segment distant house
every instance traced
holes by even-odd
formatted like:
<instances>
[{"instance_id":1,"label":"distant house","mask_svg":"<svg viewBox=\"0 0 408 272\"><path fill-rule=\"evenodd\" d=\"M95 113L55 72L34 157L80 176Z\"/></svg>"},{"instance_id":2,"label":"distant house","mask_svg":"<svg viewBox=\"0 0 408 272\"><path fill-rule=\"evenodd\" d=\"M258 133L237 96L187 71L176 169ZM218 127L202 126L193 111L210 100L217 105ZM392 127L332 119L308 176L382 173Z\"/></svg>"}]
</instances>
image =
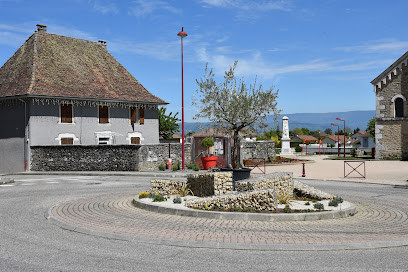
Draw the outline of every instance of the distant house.
<instances>
[{"instance_id":1,"label":"distant house","mask_svg":"<svg viewBox=\"0 0 408 272\"><path fill-rule=\"evenodd\" d=\"M344 143L344 135L326 135L326 136L322 141L323 144L332 145L336 147L340 144L340 145ZM351 139L346 138L346 145L349 144L351 144Z\"/></svg>"},{"instance_id":2,"label":"distant house","mask_svg":"<svg viewBox=\"0 0 408 272\"><path fill-rule=\"evenodd\" d=\"M105 41L95 42L47 33L45 25L37 25L37 29L4 65L0 69L0 123L3 127L0 131L0 172L24 171L26 165L30 166L30 147L35 146L60 145L113 145L154 144L159 143L158 118L158 106L168 103L149 92L108 52Z\"/></svg>"},{"instance_id":3,"label":"distant house","mask_svg":"<svg viewBox=\"0 0 408 272\"><path fill-rule=\"evenodd\" d=\"M296 142L303 143L305 140L307 144L316 143L318 143L319 140L313 136L311 135L297 135L291 138L291 142Z\"/></svg>"},{"instance_id":4,"label":"distant house","mask_svg":"<svg viewBox=\"0 0 408 272\"><path fill-rule=\"evenodd\" d=\"M182 135L178 133L177 134L173 134L171 138L167 139L162 138L164 137L160 137L160 143L181 143Z\"/></svg>"},{"instance_id":5,"label":"distant house","mask_svg":"<svg viewBox=\"0 0 408 272\"><path fill-rule=\"evenodd\" d=\"M370 149L375 148L375 141L372 135L365 131L361 131L356 133L350 137L352 140L352 144L355 148L362 149L367 149L367 151L372 150Z\"/></svg>"},{"instance_id":6,"label":"distant house","mask_svg":"<svg viewBox=\"0 0 408 272\"><path fill-rule=\"evenodd\" d=\"M371 82L374 86L374 90L376 95L376 118L375 123L376 159L408 159L408 73L408 52L407 52L397 60Z\"/></svg>"},{"instance_id":7,"label":"distant house","mask_svg":"<svg viewBox=\"0 0 408 272\"><path fill-rule=\"evenodd\" d=\"M315 133L311 136L313 136L317 138L323 139L327 134L324 132L319 131Z\"/></svg>"}]
</instances>

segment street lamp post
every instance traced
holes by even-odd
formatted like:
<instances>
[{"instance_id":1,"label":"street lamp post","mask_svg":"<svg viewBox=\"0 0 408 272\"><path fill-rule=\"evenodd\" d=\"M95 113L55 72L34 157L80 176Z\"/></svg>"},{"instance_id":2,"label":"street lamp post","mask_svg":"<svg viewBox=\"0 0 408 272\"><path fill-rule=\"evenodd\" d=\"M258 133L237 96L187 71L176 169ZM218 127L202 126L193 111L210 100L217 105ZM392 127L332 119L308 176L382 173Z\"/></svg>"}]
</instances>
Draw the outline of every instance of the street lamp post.
<instances>
[{"instance_id":1,"label":"street lamp post","mask_svg":"<svg viewBox=\"0 0 408 272\"><path fill-rule=\"evenodd\" d=\"M343 132L344 136L344 157L346 157L346 134L345 130L346 128L345 124L345 120L343 120L340 118L336 118L336 120L343 121L344 123L344 128Z\"/></svg>"},{"instance_id":2,"label":"street lamp post","mask_svg":"<svg viewBox=\"0 0 408 272\"><path fill-rule=\"evenodd\" d=\"M337 126L338 128L338 135L337 133L338 139L337 143L338 147L338 158L339 156L339 126L333 123L331 123L331 126Z\"/></svg>"},{"instance_id":3,"label":"street lamp post","mask_svg":"<svg viewBox=\"0 0 408 272\"><path fill-rule=\"evenodd\" d=\"M182 169L185 170L185 145L184 126L184 84L183 65L183 38L187 36L187 33L183 31L183 26L181 31L177 34L181 39L181 64L182 84Z\"/></svg>"}]
</instances>

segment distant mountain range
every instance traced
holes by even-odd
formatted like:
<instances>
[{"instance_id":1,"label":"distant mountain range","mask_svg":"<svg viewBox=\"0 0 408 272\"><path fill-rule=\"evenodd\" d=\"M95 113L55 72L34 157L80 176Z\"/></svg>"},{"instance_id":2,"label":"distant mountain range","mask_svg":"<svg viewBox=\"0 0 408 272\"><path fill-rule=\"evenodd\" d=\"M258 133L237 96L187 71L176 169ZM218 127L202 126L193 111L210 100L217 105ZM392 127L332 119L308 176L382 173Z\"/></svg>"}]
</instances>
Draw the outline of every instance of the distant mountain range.
<instances>
[{"instance_id":1,"label":"distant mountain range","mask_svg":"<svg viewBox=\"0 0 408 272\"><path fill-rule=\"evenodd\" d=\"M286 115L289 119L289 129L292 130L295 128L306 128L310 130L319 130L323 131L327 128L336 128L331 126L331 123L335 123L339 125L341 130L344 122L335 120L337 117L346 120L346 126L353 130L357 128L364 130L367 128L368 121L375 116L375 110L370 110L368 111L358 111L340 112L318 113L304 113L282 114L279 119L279 125L282 130L282 123L281 118ZM190 131L197 132L211 125L209 122L185 122L185 134ZM265 123L268 125L268 129L274 128L278 125L273 122L273 116L268 116Z\"/></svg>"}]
</instances>

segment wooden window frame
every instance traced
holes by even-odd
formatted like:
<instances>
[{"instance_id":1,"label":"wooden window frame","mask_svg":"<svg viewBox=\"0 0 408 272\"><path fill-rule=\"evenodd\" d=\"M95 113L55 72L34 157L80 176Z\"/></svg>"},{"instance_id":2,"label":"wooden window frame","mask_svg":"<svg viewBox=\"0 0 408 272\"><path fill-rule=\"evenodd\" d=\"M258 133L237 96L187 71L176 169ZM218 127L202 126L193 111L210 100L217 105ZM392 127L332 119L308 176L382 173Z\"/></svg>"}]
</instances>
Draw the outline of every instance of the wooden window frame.
<instances>
[{"instance_id":1,"label":"wooden window frame","mask_svg":"<svg viewBox=\"0 0 408 272\"><path fill-rule=\"evenodd\" d=\"M139 108L139 123L140 125L144 125L145 123L145 109L143 108Z\"/></svg>"},{"instance_id":2,"label":"wooden window frame","mask_svg":"<svg viewBox=\"0 0 408 272\"><path fill-rule=\"evenodd\" d=\"M110 114L110 110L109 106L100 106L102 105L98 106L98 123L101 124L110 124L110 120L109 116ZM102 118L106 119L103 117L101 117L101 109L106 107L107 111L107 113L106 122L101 122L101 118Z\"/></svg>"},{"instance_id":3,"label":"wooden window frame","mask_svg":"<svg viewBox=\"0 0 408 272\"><path fill-rule=\"evenodd\" d=\"M62 137L64 138L60 138L60 144L63 145L73 145L74 143L74 138L70 137Z\"/></svg>"},{"instance_id":4,"label":"wooden window frame","mask_svg":"<svg viewBox=\"0 0 408 272\"><path fill-rule=\"evenodd\" d=\"M140 137L131 137L130 140L130 144L141 144L141 140Z\"/></svg>"},{"instance_id":5,"label":"wooden window frame","mask_svg":"<svg viewBox=\"0 0 408 272\"><path fill-rule=\"evenodd\" d=\"M130 123L133 124L137 124L138 120L137 115L138 112L136 107L131 107L130 110Z\"/></svg>"},{"instance_id":6,"label":"wooden window frame","mask_svg":"<svg viewBox=\"0 0 408 272\"><path fill-rule=\"evenodd\" d=\"M73 105L71 104L60 104L59 109L60 114L60 118L59 123L62 124L74 124L74 118ZM70 106L71 115L70 117L64 116L65 114L64 115L65 110L63 110L63 107L67 107Z\"/></svg>"}]
</instances>

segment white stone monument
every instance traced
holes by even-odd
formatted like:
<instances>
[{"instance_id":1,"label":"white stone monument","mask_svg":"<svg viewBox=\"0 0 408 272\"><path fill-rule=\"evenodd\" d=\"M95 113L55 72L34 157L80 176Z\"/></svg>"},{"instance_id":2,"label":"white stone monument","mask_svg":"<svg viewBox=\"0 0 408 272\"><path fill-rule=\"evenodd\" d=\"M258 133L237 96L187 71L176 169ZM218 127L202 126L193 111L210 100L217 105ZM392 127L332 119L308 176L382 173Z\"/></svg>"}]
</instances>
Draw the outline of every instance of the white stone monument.
<instances>
[{"instance_id":1,"label":"white stone monument","mask_svg":"<svg viewBox=\"0 0 408 272\"><path fill-rule=\"evenodd\" d=\"M288 117L286 116L285 115L282 119L282 130L281 147L281 151L280 155L284 155L286 156L290 155L294 155L293 151L290 147L289 127L288 121Z\"/></svg>"}]
</instances>

